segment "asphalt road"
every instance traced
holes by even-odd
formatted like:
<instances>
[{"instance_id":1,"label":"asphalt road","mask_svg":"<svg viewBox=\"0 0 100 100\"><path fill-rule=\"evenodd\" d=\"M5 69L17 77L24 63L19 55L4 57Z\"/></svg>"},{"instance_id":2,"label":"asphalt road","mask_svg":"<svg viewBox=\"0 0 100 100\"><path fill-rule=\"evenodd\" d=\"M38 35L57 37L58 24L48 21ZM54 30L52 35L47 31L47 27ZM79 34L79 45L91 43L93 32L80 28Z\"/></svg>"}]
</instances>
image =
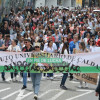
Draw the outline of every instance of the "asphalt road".
<instances>
[{"instance_id":1,"label":"asphalt road","mask_svg":"<svg viewBox=\"0 0 100 100\"><path fill-rule=\"evenodd\" d=\"M68 90L63 90L59 87L61 80L61 75L63 74L55 74L55 77L53 81L42 78L41 83L39 95L39 99L37 100L98 100L98 97L95 97L95 90L96 86L91 84L88 84L89 88L87 89L82 89L78 88L79 82L74 80L75 81L69 81L69 77L66 82L66 88L67 86ZM0 100L35 100L33 99L34 95L32 85L32 84L33 83L29 82L28 81L27 88L28 89L22 90L21 91L22 85L21 79L22 80L20 76L18 76L18 82L11 82L9 81L10 79L10 74L8 73L6 73L6 79L7 81L5 82L2 81L1 76L0 79Z\"/></svg>"}]
</instances>

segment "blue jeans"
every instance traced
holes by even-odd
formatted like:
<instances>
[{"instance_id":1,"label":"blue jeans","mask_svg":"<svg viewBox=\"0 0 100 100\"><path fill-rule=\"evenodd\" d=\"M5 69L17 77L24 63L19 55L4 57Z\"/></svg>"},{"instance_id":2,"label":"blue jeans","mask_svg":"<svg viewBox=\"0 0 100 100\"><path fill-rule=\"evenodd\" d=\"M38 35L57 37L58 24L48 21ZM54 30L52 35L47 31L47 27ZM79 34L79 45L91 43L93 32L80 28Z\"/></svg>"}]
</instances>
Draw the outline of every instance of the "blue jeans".
<instances>
[{"instance_id":1,"label":"blue jeans","mask_svg":"<svg viewBox=\"0 0 100 100\"><path fill-rule=\"evenodd\" d=\"M64 73L62 78L61 85L65 85L66 80L68 76L68 73Z\"/></svg>"},{"instance_id":2,"label":"blue jeans","mask_svg":"<svg viewBox=\"0 0 100 100\"><path fill-rule=\"evenodd\" d=\"M53 77L53 73L47 73L47 77Z\"/></svg>"},{"instance_id":3,"label":"blue jeans","mask_svg":"<svg viewBox=\"0 0 100 100\"><path fill-rule=\"evenodd\" d=\"M27 86L27 73L23 73L23 85L26 86Z\"/></svg>"},{"instance_id":4,"label":"blue jeans","mask_svg":"<svg viewBox=\"0 0 100 100\"><path fill-rule=\"evenodd\" d=\"M14 72L9 73L11 74L11 79L13 79L13 77L16 77L18 73Z\"/></svg>"},{"instance_id":5,"label":"blue jeans","mask_svg":"<svg viewBox=\"0 0 100 100\"><path fill-rule=\"evenodd\" d=\"M42 73L31 73L32 84L33 86L34 94L38 95L39 90L40 86L41 76L42 78Z\"/></svg>"},{"instance_id":6,"label":"blue jeans","mask_svg":"<svg viewBox=\"0 0 100 100\"><path fill-rule=\"evenodd\" d=\"M2 79L5 79L5 72L1 72L1 75Z\"/></svg>"}]
</instances>

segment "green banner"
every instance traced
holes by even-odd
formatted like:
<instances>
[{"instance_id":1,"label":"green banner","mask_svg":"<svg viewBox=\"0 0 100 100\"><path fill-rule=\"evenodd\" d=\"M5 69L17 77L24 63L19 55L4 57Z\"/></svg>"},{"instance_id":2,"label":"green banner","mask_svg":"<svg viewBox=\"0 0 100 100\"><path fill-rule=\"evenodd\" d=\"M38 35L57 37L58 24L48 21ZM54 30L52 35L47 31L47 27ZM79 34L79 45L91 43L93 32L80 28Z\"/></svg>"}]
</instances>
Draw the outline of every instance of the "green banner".
<instances>
[{"instance_id":1,"label":"green banner","mask_svg":"<svg viewBox=\"0 0 100 100\"><path fill-rule=\"evenodd\" d=\"M63 59L62 61L62 58L27 58L26 61L28 63L62 63Z\"/></svg>"}]
</instances>

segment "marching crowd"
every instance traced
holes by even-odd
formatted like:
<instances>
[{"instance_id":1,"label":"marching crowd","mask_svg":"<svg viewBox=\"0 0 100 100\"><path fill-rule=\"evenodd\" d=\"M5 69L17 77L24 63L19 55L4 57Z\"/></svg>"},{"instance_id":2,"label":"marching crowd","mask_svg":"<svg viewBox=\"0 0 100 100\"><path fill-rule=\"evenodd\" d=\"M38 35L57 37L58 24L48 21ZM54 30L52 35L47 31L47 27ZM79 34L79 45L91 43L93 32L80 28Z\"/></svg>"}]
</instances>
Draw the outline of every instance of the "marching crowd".
<instances>
[{"instance_id":1,"label":"marching crowd","mask_svg":"<svg viewBox=\"0 0 100 100\"><path fill-rule=\"evenodd\" d=\"M48 7L43 7L37 8L34 10L30 7L24 7L26 8L22 9L21 10L19 6L17 13L15 13L13 7L8 15L7 13L2 20L2 22L0 25L0 51L15 52L32 52L30 51L36 52L40 52L42 51L50 53L72 54L75 53L94 52L96 51L96 47L100 47L100 12L93 12L94 8L82 8L74 9L70 10L67 8L60 9L59 7L54 7L52 6L50 10ZM27 87L27 77L31 77L35 94L34 97L36 100L38 95L40 84L40 82L42 75L41 73L20 73L23 78L23 85L22 89L28 88ZM61 82L60 87L63 89L67 89L65 85L66 80L68 76L68 73L64 73ZM47 76L45 73L44 76L52 80L54 75L53 73L47 73ZM16 77L18 73L11 73L11 77L12 81ZM2 71L1 76L4 82L5 80L5 73L3 72ZM70 73L70 80L72 80L74 75ZM83 83L84 82L80 81L80 87L83 87ZM96 95L98 95L99 91Z\"/></svg>"}]
</instances>

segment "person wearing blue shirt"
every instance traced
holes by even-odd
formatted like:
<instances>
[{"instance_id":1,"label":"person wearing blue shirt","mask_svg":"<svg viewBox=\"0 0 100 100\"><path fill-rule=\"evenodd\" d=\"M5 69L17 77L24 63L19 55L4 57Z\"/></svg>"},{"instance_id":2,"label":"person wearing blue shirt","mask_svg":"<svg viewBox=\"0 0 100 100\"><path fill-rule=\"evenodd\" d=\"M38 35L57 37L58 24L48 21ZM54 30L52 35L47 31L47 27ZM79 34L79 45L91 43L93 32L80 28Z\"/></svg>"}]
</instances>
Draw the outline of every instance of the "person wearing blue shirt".
<instances>
[{"instance_id":1,"label":"person wearing blue shirt","mask_svg":"<svg viewBox=\"0 0 100 100\"><path fill-rule=\"evenodd\" d=\"M75 47L78 51L79 47L79 43L80 43L78 34L75 34L73 38L73 42L72 40L69 44L69 48L70 54L73 54L73 50ZM73 78L73 74L70 73L70 82Z\"/></svg>"},{"instance_id":2,"label":"person wearing blue shirt","mask_svg":"<svg viewBox=\"0 0 100 100\"><path fill-rule=\"evenodd\" d=\"M78 34L75 34L73 39L74 40L70 42L69 45L70 54L73 54L73 48L75 48L79 49L79 45L80 41L79 42Z\"/></svg>"}]
</instances>

